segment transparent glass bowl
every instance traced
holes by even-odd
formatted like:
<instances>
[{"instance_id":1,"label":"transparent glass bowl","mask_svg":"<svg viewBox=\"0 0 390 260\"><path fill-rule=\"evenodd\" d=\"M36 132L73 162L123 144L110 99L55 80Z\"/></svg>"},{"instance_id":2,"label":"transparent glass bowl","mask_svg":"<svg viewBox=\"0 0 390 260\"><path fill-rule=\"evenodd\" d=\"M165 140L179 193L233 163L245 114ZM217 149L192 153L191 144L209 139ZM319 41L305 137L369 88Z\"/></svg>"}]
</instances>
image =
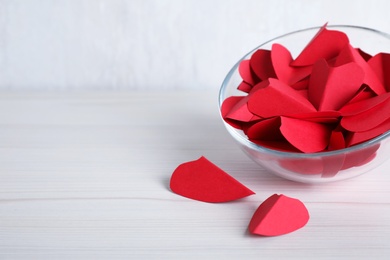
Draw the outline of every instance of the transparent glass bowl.
<instances>
[{"instance_id":1,"label":"transparent glass bowl","mask_svg":"<svg viewBox=\"0 0 390 260\"><path fill-rule=\"evenodd\" d=\"M242 150L252 159L257 163L276 175L294 181L308 183L320 183L343 180L368 172L383 163L390 155L390 131L387 132L373 139L355 146L335 151L315 153L305 153L283 152L266 148L249 141L246 135L240 130L234 128L228 124L222 119L227 130L237 142ZM236 88L242 80L238 71L238 67L241 61L245 59L249 59L254 52L258 49L266 49L270 50L274 43L282 44L290 50L294 58L298 55L318 31L321 27L314 27L289 33L273 39L262 44L247 54L238 61L229 72L224 80L219 93L219 108L221 108L223 101L230 96L247 95ZM373 29L355 26L343 25L326 26L329 29L341 31L347 34L352 45L372 55L381 52L385 52L390 53L390 35Z\"/></svg>"}]
</instances>

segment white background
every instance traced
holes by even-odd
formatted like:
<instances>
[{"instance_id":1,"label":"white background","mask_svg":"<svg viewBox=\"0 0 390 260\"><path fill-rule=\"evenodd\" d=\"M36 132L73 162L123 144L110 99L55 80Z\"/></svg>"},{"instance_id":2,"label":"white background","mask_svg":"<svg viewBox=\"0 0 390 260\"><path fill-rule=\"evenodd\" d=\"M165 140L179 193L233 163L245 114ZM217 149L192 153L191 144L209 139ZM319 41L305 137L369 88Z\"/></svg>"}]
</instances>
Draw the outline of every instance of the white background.
<instances>
[{"instance_id":1,"label":"white background","mask_svg":"<svg viewBox=\"0 0 390 260\"><path fill-rule=\"evenodd\" d=\"M370 1L356 0L347 1L327 0L314 1L310 0L252 0L248 1L236 0L127 0L35 0L0 0L0 90L159 90L218 89L223 78L235 61L262 42L288 32L308 27L319 26L325 23L358 25L390 32L389 0Z\"/></svg>"}]
</instances>

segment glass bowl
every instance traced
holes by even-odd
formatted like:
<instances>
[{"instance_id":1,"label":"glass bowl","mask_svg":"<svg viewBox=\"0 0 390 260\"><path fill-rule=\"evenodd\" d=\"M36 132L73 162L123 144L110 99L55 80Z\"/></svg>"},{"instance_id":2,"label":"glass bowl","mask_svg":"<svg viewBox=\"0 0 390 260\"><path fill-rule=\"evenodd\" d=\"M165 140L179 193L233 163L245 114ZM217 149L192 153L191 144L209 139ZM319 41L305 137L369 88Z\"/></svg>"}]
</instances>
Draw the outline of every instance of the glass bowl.
<instances>
[{"instance_id":1,"label":"glass bowl","mask_svg":"<svg viewBox=\"0 0 390 260\"><path fill-rule=\"evenodd\" d=\"M389 157L390 147L390 130L375 138L360 144L343 149L333 151L313 153L284 152L271 149L261 146L250 141L242 131L231 126L222 119L227 130L230 134L237 142L240 148L252 159L257 163L276 175L294 181L308 183L320 183L343 180L368 172L381 164ZM219 105L220 111L223 101L230 96L238 96L247 94L236 89L242 80L238 70L238 66L242 60L250 58L253 53L259 49L264 49L271 50L272 44L277 43L281 44L291 51L293 58L297 56L318 31L321 27L314 27L289 33L268 41L260 45L251 51L239 60L228 73L222 84L219 94ZM357 47L372 55L381 52L385 52L390 53L390 35L373 29L355 26L343 25L328 25L327 29L337 30L346 33L352 46Z\"/></svg>"}]
</instances>

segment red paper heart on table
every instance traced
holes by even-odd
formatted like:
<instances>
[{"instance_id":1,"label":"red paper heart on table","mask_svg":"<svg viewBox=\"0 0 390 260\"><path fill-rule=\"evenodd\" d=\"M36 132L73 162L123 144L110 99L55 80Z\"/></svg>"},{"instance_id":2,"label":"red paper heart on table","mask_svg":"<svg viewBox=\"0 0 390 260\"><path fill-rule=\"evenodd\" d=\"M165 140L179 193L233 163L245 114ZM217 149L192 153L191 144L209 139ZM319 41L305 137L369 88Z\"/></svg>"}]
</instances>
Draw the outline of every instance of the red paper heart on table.
<instances>
[{"instance_id":1,"label":"red paper heart on table","mask_svg":"<svg viewBox=\"0 0 390 260\"><path fill-rule=\"evenodd\" d=\"M290 64L293 66L304 66L313 65L317 60L322 59L329 60L337 56L345 46L349 43L349 39L345 33L339 31L327 30L325 24L308 44L295 60Z\"/></svg>"},{"instance_id":2,"label":"red paper heart on table","mask_svg":"<svg viewBox=\"0 0 390 260\"><path fill-rule=\"evenodd\" d=\"M349 63L336 67L330 67L323 58L315 63L310 79L308 91L308 97L312 104L320 111L324 111L328 110L333 111L340 109L345 104L356 95L362 85L364 74L362 69L355 63Z\"/></svg>"},{"instance_id":3,"label":"red paper heart on table","mask_svg":"<svg viewBox=\"0 0 390 260\"><path fill-rule=\"evenodd\" d=\"M211 162L202 156L197 160L184 163L178 166L173 173L170 180L170 188L175 193L188 198L201 201L214 203L221 202L225 202L240 199L247 196L255 194L254 192L249 189Z\"/></svg>"},{"instance_id":4,"label":"red paper heart on table","mask_svg":"<svg viewBox=\"0 0 390 260\"><path fill-rule=\"evenodd\" d=\"M314 112L316 111L312 104L301 95L299 91L293 89L284 83L276 79L271 78L260 83L254 87L255 91L251 92L248 102L248 108L252 113L265 118L276 116L285 115Z\"/></svg>"},{"instance_id":5,"label":"red paper heart on table","mask_svg":"<svg viewBox=\"0 0 390 260\"><path fill-rule=\"evenodd\" d=\"M286 234L297 230L306 225L309 219L309 214L307 209L303 203L297 199L292 198L282 195L274 194L263 202L254 213L249 225L249 230L251 233L263 236L276 236Z\"/></svg>"}]
</instances>

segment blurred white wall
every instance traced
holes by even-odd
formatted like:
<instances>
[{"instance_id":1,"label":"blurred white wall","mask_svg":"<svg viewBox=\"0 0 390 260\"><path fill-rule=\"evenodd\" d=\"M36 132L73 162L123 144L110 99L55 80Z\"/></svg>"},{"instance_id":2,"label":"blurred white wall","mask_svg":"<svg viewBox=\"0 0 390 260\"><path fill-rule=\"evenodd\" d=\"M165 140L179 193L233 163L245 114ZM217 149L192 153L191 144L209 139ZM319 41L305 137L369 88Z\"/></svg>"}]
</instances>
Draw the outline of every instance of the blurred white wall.
<instances>
[{"instance_id":1,"label":"blurred white wall","mask_svg":"<svg viewBox=\"0 0 390 260\"><path fill-rule=\"evenodd\" d=\"M231 66L248 51L266 40L297 29L322 25L327 21L331 24L351 24L375 28L390 33L390 5L388 0L346 0L202 0L0 0L0 89L31 90L98 90L111 89L150 90L217 89Z\"/></svg>"}]
</instances>

